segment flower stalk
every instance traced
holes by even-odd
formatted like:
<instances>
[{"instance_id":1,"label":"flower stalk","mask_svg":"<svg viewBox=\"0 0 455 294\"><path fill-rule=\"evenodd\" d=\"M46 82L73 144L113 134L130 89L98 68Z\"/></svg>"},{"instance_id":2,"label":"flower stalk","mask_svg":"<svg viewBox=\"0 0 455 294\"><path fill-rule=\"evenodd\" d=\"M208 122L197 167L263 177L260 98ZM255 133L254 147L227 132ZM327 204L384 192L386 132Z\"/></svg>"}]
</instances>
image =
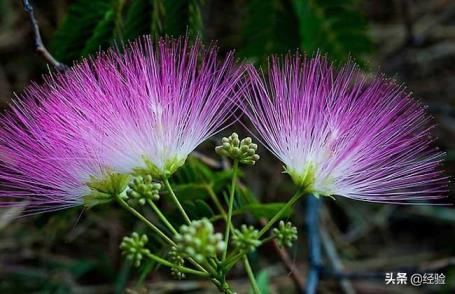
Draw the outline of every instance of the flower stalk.
<instances>
[{"instance_id":1,"label":"flower stalk","mask_svg":"<svg viewBox=\"0 0 455 294\"><path fill-rule=\"evenodd\" d=\"M175 245L174 241L173 241L164 233L157 227L153 224L140 213L125 202L120 195L116 195L115 198L123 208L124 208L135 216L141 221L149 227L165 241L169 244L171 245Z\"/></svg>"},{"instance_id":2,"label":"flower stalk","mask_svg":"<svg viewBox=\"0 0 455 294\"><path fill-rule=\"evenodd\" d=\"M174 268L184 273L195 275L199 277L207 278L211 276L209 273L197 270L196 270L182 266L177 265L170 262L160 257L149 252L145 255L156 262L168 267Z\"/></svg>"},{"instance_id":3,"label":"flower stalk","mask_svg":"<svg viewBox=\"0 0 455 294\"><path fill-rule=\"evenodd\" d=\"M168 220L158 207L152 200L148 200L147 202L152 208L155 213L161 221L172 233L173 235L177 234L177 230L174 227Z\"/></svg>"},{"instance_id":4,"label":"flower stalk","mask_svg":"<svg viewBox=\"0 0 455 294\"><path fill-rule=\"evenodd\" d=\"M287 210L291 209L300 198L305 194L303 188L299 188L294 195L272 218L272 219L268 221L266 225L263 227L259 233L259 238L269 231L272 226L278 221Z\"/></svg>"},{"instance_id":5,"label":"flower stalk","mask_svg":"<svg viewBox=\"0 0 455 294\"><path fill-rule=\"evenodd\" d=\"M164 177L162 180L172 199L175 204L183 217L187 224L191 224L191 221L183 207L175 194L169 182L167 177Z\"/></svg>"},{"instance_id":6,"label":"flower stalk","mask_svg":"<svg viewBox=\"0 0 455 294\"><path fill-rule=\"evenodd\" d=\"M228 211L226 223L225 236L225 243L229 245L229 238L232 219L233 205L234 204L235 190L237 178L238 168L238 164L239 164L238 160L234 160L233 167L233 172L231 186L229 198ZM222 255L222 260L225 260L227 253L227 246Z\"/></svg>"},{"instance_id":7,"label":"flower stalk","mask_svg":"<svg viewBox=\"0 0 455 294\"><path fill-rule=\"evenodd\" d=\"M251 267L248 261L248 259L246 255L244 255L243 258L243 264L248 277L251 284L252 288L254 294L261 294L260 290L258 286Z\"/></svg>"}]
</instances>

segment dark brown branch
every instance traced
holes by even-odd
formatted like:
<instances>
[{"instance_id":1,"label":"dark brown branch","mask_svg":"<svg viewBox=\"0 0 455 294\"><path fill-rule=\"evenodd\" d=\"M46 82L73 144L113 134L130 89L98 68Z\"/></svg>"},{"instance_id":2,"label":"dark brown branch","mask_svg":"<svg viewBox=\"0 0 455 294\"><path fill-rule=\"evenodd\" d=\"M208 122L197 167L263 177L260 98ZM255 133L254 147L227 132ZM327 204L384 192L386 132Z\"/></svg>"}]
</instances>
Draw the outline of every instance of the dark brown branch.
<instances>
[{"instance_id":1,"label":"dark brown branch","mask_svg":"<svg viewBox=\"0 0 455 294\"><path fill-rule=\"evenodd\" d=\"M299 293L305 293L305 280L299 269L297 268L295 264L291 259L288 253L285 248L280 248L277 241L273 239L272 243L275 251L278 255L281 261L288 271L292 279L299 290Z\"/></svg>"},{"instance_id":2,"label":"dark brown branch","mask_svg":"<svg viewBox=\"0 0 455 294\"><path fill-rule=\"evenodd\" d=\"M289 273L295 285L298 289L298 293L305 293L305 279L300 271L295 264L291 259L286 249L280 247L275 239L271 241L274 250L278 255L282 263L285 267ZM268 222L264 219L261 219L260 222L262 226L265 226L266 222Z\"/></svg>"},{"instance_id":3,"label":"dark brown branch","mask_svg":"<svg viewBox=\"0 0 455 294\"><path fill-rule=\"evenodd\" d=\"M30 19L35 40L35 50L50 64L59 72L64 72L68 67L68 66L56 60L47 49L44 45L42 39L40 32L38 23L34 14L33 7L28 0L23 0L24 9L28 14Z\"/></svg>"},{"instance_id":4,"label":"dark brown branch","mask_svg":"<svg viewBox=\"0 0 455 294\"><path fill-rule=\"evenodd\" d=\"M198 159L211 168L218 169L222 169L224 165L223 164L223 163L216 160L204 154L197 151L193 151L191 155Z\"/></svg>"}]
</instances>

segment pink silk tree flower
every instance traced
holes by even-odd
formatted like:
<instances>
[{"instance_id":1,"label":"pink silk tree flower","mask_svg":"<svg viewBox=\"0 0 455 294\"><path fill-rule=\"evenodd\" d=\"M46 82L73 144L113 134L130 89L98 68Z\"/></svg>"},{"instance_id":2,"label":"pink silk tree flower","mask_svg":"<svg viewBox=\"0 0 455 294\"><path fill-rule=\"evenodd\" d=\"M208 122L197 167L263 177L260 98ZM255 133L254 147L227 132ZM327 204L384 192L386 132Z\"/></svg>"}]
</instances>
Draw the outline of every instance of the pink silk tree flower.
<instances>
[{"instance_id":1,"label":"pink silk tree flower","mask_svg":"<svg viewBox=\"0 0 455 294\"><path fill-rule=\"evenodd\" d=\"M237 65L232 52L220 59L216 46L205 47L197 40L191 45L183 38L177 40L163 39L154 44L149 37L144 37L119 50L112 50L81 62L62 74L47 76L43 85L33 84L27 88L10 110L0 118L0 206L16 205L18 200L26 200L33 210L55 209L82 204L88 200L98 202L113 193L119 193L125 189L131 174L146 173L161 177L168 177L182 165L187 157L199 144L224 127L232 116L234 103L232 97L237 94L239 81L243 74L243 67Z\"/></svg>"},{"instance_id":2,"label":"pink silk tree flower","mask_svg":"<svg viewBox=\"0 0 455 294\"><path fill-rule=\"evenodd\" d=\"M442 173L439 167L444 154L430 146L432 141L429 135L431 127L423 106L413 100L402 88L391 81L379 76L369 79L350 63L338 70L322 57L304 58L298 56L271 57L267 78L252 66L248 67L250 86L240 105L256 129L263 144L284 163L286 171L297 185L316 196L339 196L373 202L409 203L444 197L447 192L448 179Z\"/></svg>"}]
</instances>

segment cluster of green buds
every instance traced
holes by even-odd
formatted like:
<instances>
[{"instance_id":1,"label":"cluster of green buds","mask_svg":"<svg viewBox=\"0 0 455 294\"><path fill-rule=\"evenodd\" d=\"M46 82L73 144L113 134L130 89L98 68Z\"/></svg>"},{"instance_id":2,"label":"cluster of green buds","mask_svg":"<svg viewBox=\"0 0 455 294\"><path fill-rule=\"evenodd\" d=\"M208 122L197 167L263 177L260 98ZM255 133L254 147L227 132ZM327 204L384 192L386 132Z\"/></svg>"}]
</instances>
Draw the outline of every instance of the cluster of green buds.
<instances>
[{"instance_id":1,"label":"cluster of green buds","mask_svg":"<svg viewBox=\"0 0 455 294\"><path fill-rule=\"evenodd\" d=\"M145 176L138 176L133 179L128 185L128 189L126 193L127 198L135 201L142 205L146 204L148 200L152 201L156 201L160 198L159 194L159 190L162 188L160 183L153 182L152 176L147 175Z\"/></svg>"},{"instance_id":2,"label":"cluster of green buds","mask_svg":"<svg viewBox=\"0 0 455 294\"><path fill-rule=\"evenodd\" d=\"M212 223L207 219L205 218L200 220L192 221L190 225L182 225L178 234L173 237L176 243L176 251L182 256L190 257L199 262L203 262L210 257L214 257L219 253L223 252L226 245L220 233L215 233Z\"/></svg>"},{"instance_id":3,"label":"cluster of green buds","mask_svg":"<svg viewBox=\"0 0 455 294\"><path fill-rule=\"evenodd\" d=\"M176 247L174 245L169 252L169 260L174 264L179 266L183 266L184 264L184 259L178 252ZM181 279L185 278L185 273L182 272L176 268L172 267L174 268L171 268L171 275L180 280Z\"/></svg>"},{"instance_id":4,"label":"cluster of green buds","mask_svg":"<svg viewBox=\"0 0 455 294\"><path fill-rule=\"evenodd\" d=\"M252 226L248 226L244 224L243 224L240 229L240 230L235 229L233 233L232 241L235 246L242 251L246 252L250 252L254 251L257 247L261 245L261 241L259 239L259 231L257 230Z\"/></svg>"},{"instance_id":5,"label":"cluster of green buds","mask_svg":"<svg viewBox=\"0 0 455 294\"><path fill-rule=\"evenodd\" d=\"M291 247L294 241L297 240L298 236L298 232L296 227L290 222L285 223L284 221L280 221L277 228L274 228L272 232L273 235L276 239L278 243L281 247Z\"/></svg>"},{"instance_id":6,"label":"cluster of green buds","mask_svg":"<svg viewBox=\"0 0 455 294\"><path fill-rule=\"evenodd\" d=\"M226 156L239 161L240 163L248 165L254 165L257 160L261 157L257 153L256 155L257 145L253 143L250 137L245 138L240 141L237 133L233 133L231 136L222 138L222 145L216 147L215 150L218 154L222 156Z\"/></svg>"},{"instance_id":7,"label":"cluster of green buds","mask_svg":"<svg viewBox=\"0 0 455 294\"><path fill-rule=\"evenodd\" d=\"M122 254L127 256L125 257L132 262L137 267L139 267L144 256L150 253L150 252L145 246L148 241L148 237L144 234L140 235L136 232L132 232L131 237L124 237L121 243L120 247L122 250Z\"/></svg>"}]
</instances>

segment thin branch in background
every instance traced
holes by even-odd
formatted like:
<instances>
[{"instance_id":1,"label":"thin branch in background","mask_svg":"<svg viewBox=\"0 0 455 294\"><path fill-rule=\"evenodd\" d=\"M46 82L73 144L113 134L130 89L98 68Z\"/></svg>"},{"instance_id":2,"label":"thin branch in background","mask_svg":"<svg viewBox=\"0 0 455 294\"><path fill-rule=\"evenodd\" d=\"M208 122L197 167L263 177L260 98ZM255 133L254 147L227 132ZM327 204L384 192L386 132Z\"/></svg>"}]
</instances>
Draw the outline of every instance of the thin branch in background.
<instances>
[{"instance_id":1,"label":"thin branch in background","mask_svg":"<svg viewBox=\"0 0 455 294\"><path fill-rule=\"evenodd\" d=\"M320 229L320 233L323 247L330 262L332 266L335 271L339 272L343 271L344 268L335 246L324 224L321 224ZM355 294L356 292L352 284L349 280L345 278L341 278L339 282L343 293L348 294Z\"/></svg>"},{"instance_id":2,"label":"thin branch in background","mask_svg":"<svg viewBox=\"0 0 455 294\"><path fill-rule=\"evenodd\" d=\"M59 72L64 72L68 67L68 66L56 60L47 49L44 45L42 39L40 32L38 23L34 14L33 7L28 0L23 0L24 9L28 14L30 19L35 40L35 50L50 64Z\"/></svg>"},{"instance_id":3,"label":"thin branch in background","mask_svg":"<svg viewBox=\"0 0 455 294\"><path fill-rule=\"evenodd\" d=\"M406 38L405 43L406 41L406 45L413 45L416 43L416 39L414 33L414 21L412 15L412 4L410 0L401 0L399 4L400 4L400 10L403 20L405 30Z\"/></svg>"},{"instance_id":4,"label":"thin branch in background","mask_svg":"<svg viewBox=\"0 0 455 294\"><path fill-rule=\"evenodd\" d=\"M305 293L305 280L302 274L295 264L291 259L286 249L280 247L277 241L275 239L271 242L275 252L278 256L290 275L295 285L298 290L298 293ZM265 226L267 220L262 218L260 222L262 226Z\"/></svg>"},{"instance_id":5,"label":"thin branch in background","mask_svg":"<svg viewBox=\"0 0 455 294\"><path fill-rule=\"evenodd\" d=\"M216 169L223 169L224 165L222 161L218 161L209 156L197 151L193 151L191 155L198 159L211 168Z\"/></svg>"},{"instance_id":6,"label":"thin branch in background","mask_svg":"<svg viewBox=\"0 0 455 294\"><path fill-rule=\"evenodd\" d=\"M280 248L277 241L273 239L272 243L275 251L278 255L288 271L298 289L298 293L305 293L305 281L302 275L299 270L289 256L288 252L284 248Z\"/></svg>"}]
</instances>

